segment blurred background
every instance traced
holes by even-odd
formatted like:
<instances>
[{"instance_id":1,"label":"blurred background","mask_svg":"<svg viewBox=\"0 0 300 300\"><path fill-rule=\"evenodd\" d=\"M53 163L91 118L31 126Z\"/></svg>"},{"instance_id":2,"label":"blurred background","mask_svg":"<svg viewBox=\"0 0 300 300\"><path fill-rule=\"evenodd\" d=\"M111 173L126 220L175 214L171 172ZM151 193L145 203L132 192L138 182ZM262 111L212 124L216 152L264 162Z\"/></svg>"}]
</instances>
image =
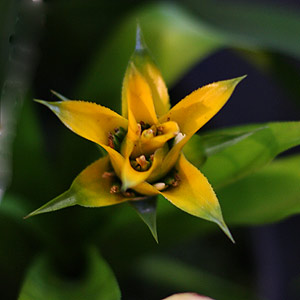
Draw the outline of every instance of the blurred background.
<instances>
[{"instance_id":1,"label":"blurred background","mask_svg":"<svg viewBox=\"0 0 300 300\"><path fill-rule=\"evenodd\" d=\"M1 93L0 146L0 267L1 299L17 299L28 270L36 257L43 253L48 256L59 277L70 283L79 283L85 268L86 247L95 246L114 272L124 299L160 299L176 292L194 291L219 300L234 299L300 300L300 243L299 238L300 218L296 214L300 207L278 218L255 217L272 209L272 193L262 212L245 204L235 205L229 198L238 201L245 196L238 187L244 186L249 198L260 200L259 193L266 188L263 184L256 189L256 177L247 178L216 189L225 218L236 240L235 246L214 226L184 213L159 198L157 215L159 242L158 246L145 226L129 205L96 209L75 207L23 221L25 215L67 189L80 171L99 157L99 150L91 143L75 135L62 125L50 111L33 102L33 98L48 100L56 100L50 89L56 91L71 99L91 100L120 112L120 98L123 74L134 47L136 21L140 23L146 42L166 81L173 105L195 89L208 83L248 74L247 78L240 84L224 109L203 128L200 133L236 125L300 119L300 2L296 0L240 0L164 1L0 0L0 89ZM280 196L300 202L300 195L287 189ZM300 149L296 147L281 156L296 155ZM276 184L266 179L266 184Z\"/></svg>"}]
</instances>

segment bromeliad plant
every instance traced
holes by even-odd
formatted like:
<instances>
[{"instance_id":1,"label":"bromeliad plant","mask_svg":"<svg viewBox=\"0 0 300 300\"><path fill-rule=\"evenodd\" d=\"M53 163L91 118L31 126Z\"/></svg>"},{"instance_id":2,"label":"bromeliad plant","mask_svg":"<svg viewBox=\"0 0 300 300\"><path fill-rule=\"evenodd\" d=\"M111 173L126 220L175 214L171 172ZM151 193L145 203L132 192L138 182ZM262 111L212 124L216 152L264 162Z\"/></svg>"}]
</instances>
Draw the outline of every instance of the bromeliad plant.
<instances>
[{"instance_id":1,"label":"bromeliad plant","mask_svg":"<svg viewBox=\"0 0 300 300\"><path fill-rule=\"evenodd\" d=\"M213 83L198 89L186 97L171 109L167 89L160 72L152 59L142 38L140 29L138 27L135 50L129 62L123 83L122 96L122 116L105 107L89 102L70 100L61 97L63 101L51 102L36 100L52 110L67 127L77 134L99 145L108 153L83 170L73 182L69 190L28 215L31 216L75 205L79 205L87 207L99 207L117 204L127 201L134 203L143 202L149 204L155 196L162 195L177 207L190 214L217 223L232 241L233 239L223 219L219 203L213 189L204 175L186 159L182 151L183 147L196 132L219 111L229 98L236 86L244 77ZM152 234L156 237L156 233L153 229Z\"/></svg>"}]
</instances>

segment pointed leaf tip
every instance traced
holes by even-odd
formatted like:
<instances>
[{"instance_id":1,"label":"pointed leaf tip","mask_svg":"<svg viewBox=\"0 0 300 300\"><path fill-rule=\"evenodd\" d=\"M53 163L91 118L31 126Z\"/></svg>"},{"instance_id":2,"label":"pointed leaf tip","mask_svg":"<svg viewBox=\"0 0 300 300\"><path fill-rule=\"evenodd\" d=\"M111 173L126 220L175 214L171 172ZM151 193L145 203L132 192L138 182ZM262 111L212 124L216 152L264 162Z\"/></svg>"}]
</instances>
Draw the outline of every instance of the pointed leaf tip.
<instances>
[{"instance_id":1,"label":"pointed leaf tip","mask_svg":"<svg viewBox=\"0 0 300 300\"><path fill-rule=\"evenodd\" d=\"M235 241L232 235L224 221L224 220L215 219L214 222L217 223L217 224L226 235L231 241L234 245L235 243Z\"/></svg>"},{"instance_id":2,"label":"pointed leaf tip","mask_svg":"<svg viewBox=\"0 0 300 300\"><path fill-rule=\"evenodd\" d=\"M144 223L146 224L155 240L158 245L158 239L156 222L156 218L157 198L155 197L150 197L144 200L132 201L128 202L135 210Z\"/></svg>"},{"instance_id":3,"label":"pointed leaf tip","mask_svg":"<svg viewBox=\"0 0 300 300\"><path fill-rule=\"evenodd\" d=\"M64 101L71 100L69 99L68 98L53 90L50 90L53 95L54 95L61 100Z\"/></svg>"},{"instance_id":4,"label":"pointed leaf tip","mask_svg":"<svg viewBox=\"0 0 300 300\"><path fill-rule=\"evenodd\" d=\"M241 82L241 81L247 77L247 75L244 75L233 79L231 79L232 85L236 86L237 84Z\"/></svg>"},{"instance_id":5,"label":"pointed leaf tip","mask_svg":"<svg viewBox=\"0 0 300 300\"><path fill-rule=\"evenodd\" d=\"M24 219L28 219L30 217L40 214L54 211L58 210L78 204L77 201L76 196L71 190L67 190L67 191L50 201L45 204L31 213L24 217Z\"/></svg>"},{"instance_id":6,"label":"pointed leaf tip","mask_svg":"<svg viewBox=\"0 0 300 300\"><path fill-rule=\"evenodd\" d=\"M136 36L136 41L135 50L139 51L140 50L144 50L146 47L143 36L141 28L138 22L137 21Z\"/></svg>"}]
</instances>

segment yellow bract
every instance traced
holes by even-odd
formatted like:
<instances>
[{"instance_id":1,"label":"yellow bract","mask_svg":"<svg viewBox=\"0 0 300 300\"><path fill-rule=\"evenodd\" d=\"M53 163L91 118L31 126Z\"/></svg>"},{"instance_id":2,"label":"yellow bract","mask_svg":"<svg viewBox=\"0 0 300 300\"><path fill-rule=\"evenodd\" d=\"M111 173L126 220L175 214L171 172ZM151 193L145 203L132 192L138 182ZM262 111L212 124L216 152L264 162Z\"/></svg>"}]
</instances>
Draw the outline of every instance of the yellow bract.
<instances>
[{"instance_id":1,"label":"yellow bract","mask_svg":"<svg viewBox=\"0 0 300 300\"><path fill-rule=\"evenodd\" d=\"M124 79L122 93L122 117L109 109L93 103L71 100L56 102L37 101L50 108L69 129L81 136L98 144L107 151L108 156L100 159L85 169L74 181L69 191L46 204L31 215L53 210L76 204L95 207L115 204L128 200L137 201L146 197L160 194L176 206L192 215L217 223L226 234L232 239L229 231L224 222L218 200L211 186L203 174L195 167L188 162L181 152L183 147L191 137L195 133L221 109L231 95L234 89L243 77L213 83L198 89L186 97L171 109L167 89L160 73L139 36L137 47L129 63Z\"/></svg>"}]
</instances>

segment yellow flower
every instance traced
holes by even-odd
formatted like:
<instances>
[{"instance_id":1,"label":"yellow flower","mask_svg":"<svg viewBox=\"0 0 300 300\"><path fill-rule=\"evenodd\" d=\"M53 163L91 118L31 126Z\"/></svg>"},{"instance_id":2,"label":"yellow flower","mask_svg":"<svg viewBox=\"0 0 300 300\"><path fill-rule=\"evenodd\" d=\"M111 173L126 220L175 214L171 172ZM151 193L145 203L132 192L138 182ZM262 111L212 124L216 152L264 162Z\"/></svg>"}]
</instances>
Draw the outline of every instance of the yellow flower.
<instances>
[{"instance_id":1,"label":"yellow flower","mask_svg":"<svg viewBox=\"0 0 300 300\"><path fill-rule=\"evenodd\" d=\"M99 145L107 151L107 155L101 158L89 166L79 174L72 184L69 190L27 216L52 211L74 205L79 205L87 207L98 207L116 204L126 201L138 201L151 196L162 195L177 207L192 215L217 223L226 234L232 239L231 235L223 219L218 200L211 186L204 175L185 158L181 150L191 137L196 132L219 111L229 98L237 84L241 81L243 77L212 83L196 90L182 100L171 109L167 89L161 74L149 54L138 29L136 48L127 68L123 84L122 95L122 116L105 107L89 102L70 100L55 102L36 100L50 108L67 127L77 134Z\"/></svg>"}]
</instances>

